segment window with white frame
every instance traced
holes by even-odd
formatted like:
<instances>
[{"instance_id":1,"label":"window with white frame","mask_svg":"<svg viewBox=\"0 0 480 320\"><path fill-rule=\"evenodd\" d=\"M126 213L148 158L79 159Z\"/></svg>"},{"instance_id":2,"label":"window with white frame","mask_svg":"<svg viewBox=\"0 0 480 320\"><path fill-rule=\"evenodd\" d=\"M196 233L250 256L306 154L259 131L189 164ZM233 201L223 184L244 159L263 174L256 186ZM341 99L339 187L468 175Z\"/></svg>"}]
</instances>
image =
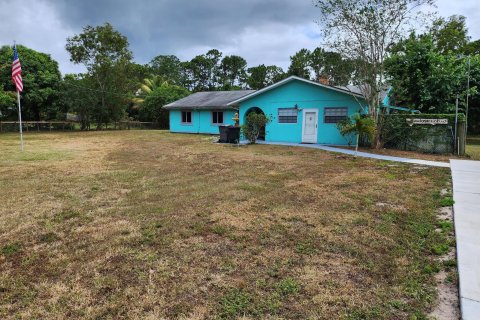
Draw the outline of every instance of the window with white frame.
<instances>
[{"instance_id":1,"label":"window with white frame","mask_svg":"<svg viewBox=\"0 0 480 320\"><path fill-rule=\"evenodd\" d=\"M223 124L224 122L224 112L222 111L213 111L212 114L212 123L215 124Z\"/></svg>"},{"instance_id":2,"label":"window with white frame","mask_svg":"<svg viewBox=\"0 0 480 320\"><path fill-rule=\"evenodd\" d=\"M337 123L343 120L345 120L348 116L348 108L346 107L328 107L324 109L324 122L327 123Z\"/></svg>"},{"instance_id":3,"label":"window with white frame","mask_svg":"<svg viewBox=\"0 0 480 320\"><path fill-rule=\"evenodd\" d=\"M181 122L184 124L191 124L192 122L192 112L190 111L182 111L181 114Z\"/></svg>"},{"instance_id":4,"label":"window with white frame","mask_svg":"<svg viewBox=\"0 0 480 320\"><path fill-rule=\"evenodd\" d=\"M297 116L298 112L297 109L293 108L279 108L278 111L278 123L297 123Z\"/></svg>"}]
</instances>

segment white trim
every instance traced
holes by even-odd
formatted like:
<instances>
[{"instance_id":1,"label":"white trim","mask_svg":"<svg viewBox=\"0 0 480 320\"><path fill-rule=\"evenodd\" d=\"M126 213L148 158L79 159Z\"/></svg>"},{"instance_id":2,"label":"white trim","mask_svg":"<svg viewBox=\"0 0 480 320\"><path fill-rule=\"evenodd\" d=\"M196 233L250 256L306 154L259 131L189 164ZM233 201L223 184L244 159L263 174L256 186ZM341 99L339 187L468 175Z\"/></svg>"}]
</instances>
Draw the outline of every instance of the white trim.
<instances>
[{"instance_id":1,"label":"white trim","mask_svg":"<svg viewBox=\"0 0 480 320\"><path fill-rule=\"evenodd\" d=\"M328 89L347 94L359 97L364 99L363 95L351 92L338 88L326 85L320 83L305 79L295 76L291 76L287 78L276 83L254 92L247 95L231 102L226 105L230 106L246 100L254 97L267 91L271 90L291 81L296 80Z\"/></svg>"},{"instance_id":2,"label":"white trim","mask_svg":"<svg viewBox=\"0 0 480 320\"><path fill-rule=\"evenodd\" d=\"M317 109L303 109L302 118L302 135L301 139L302 143L317 143L318 139L318 134L319 114L319 110ZM315 141L304 141L305 122L306 118L305 114L308 112L314 112L316 115L315 135Z\"/></svg>"}]
</instances>

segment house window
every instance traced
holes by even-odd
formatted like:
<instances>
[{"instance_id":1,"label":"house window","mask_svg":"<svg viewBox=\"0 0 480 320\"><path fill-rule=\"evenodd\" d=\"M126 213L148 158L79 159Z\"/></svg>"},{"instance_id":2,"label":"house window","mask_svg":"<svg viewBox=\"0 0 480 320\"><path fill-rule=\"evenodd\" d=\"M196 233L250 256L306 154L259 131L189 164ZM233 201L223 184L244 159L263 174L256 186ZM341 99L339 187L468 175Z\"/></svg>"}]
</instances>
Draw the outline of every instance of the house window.
<instances>
[{"instance_id":1,"label":"house window","mask_svg":"<svg viewBox=\"0 0 480 320\"><path fill-rule=\"evenodd\" d=\"M181 122L184 124L191 124L192 122L192 112L190 111L182 111L181 113L182 119L181 117Z\"/></svg>"},{"instance_id":2,"label":"house window","mask_svg":"<svg viewBox=\"0 0 480 320\"><path fill-rule=\"evenodd\" d=\"M348 108L346 107L328 107L324 109L324 122L327 123L338 123L338 122L346 119L348 115Z\"/></svg>"},{"instance_id":3,"label":"house window","mask_svg":"<svg viewBox=\"0 0 480 320\"><path fill-rule=\"evenodd\" d=\"M278 122L281 123L297 123L297 109L291 108L279 108L278 111Z\"/></svg>"},{"instance_id":4,"label":"house window","mask_svg":"<svg viewBox=\"0 0 480 320\"><path fill-rule=\"evenodd\" d=\"M215 124L223 124L224 122L224 112L222 111L213 111L212 114L212 123Z\"/></svg>"}]
</instances>

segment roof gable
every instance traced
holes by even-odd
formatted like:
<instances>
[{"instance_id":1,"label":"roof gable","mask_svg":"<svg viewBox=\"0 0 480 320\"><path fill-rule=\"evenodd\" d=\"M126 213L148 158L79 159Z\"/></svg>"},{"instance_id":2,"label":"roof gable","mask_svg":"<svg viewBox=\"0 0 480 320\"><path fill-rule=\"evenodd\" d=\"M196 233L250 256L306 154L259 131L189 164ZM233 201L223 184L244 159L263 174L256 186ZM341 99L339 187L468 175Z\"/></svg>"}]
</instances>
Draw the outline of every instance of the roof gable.
<instances>
[{"instance_id":1,"label":"roof gable","mask_svg":"<svg viewBox=\"0 0 480 320\"><path fill-rule=\"evenodd\" d=\"M336 91L345 94L361 98L364 96L355 88L351 87L337 87L326 85L316 82L309 80L304 79L296 76L291 76L287 78L276 83L266 87L260 90L255 91L245 96L239 98L229 103L230 106L234 105L252 98L274 89L293 81L300 81L312 85Z\"/></svg>"}]
</instances>

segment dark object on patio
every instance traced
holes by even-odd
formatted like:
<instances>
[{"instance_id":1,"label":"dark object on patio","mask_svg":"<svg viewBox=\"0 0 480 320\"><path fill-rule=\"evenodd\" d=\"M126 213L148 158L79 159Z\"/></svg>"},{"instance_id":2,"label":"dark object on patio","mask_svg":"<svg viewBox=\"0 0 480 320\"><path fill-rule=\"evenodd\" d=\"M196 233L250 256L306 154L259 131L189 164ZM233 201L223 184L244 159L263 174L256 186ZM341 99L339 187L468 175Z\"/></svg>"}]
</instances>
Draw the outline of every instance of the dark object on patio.
<instances>
[{"instance_id":1,"label":"dark object on patio","mask_svg":"<svg viewBox=\"0 0 480 320\"><path fill-rule=\"evenodd\" d=\"M238 143L240 138L240 129L239 127L231 126L219 126L220 137L219 142L222 143Z\"/></svg>"}]
</instances>

